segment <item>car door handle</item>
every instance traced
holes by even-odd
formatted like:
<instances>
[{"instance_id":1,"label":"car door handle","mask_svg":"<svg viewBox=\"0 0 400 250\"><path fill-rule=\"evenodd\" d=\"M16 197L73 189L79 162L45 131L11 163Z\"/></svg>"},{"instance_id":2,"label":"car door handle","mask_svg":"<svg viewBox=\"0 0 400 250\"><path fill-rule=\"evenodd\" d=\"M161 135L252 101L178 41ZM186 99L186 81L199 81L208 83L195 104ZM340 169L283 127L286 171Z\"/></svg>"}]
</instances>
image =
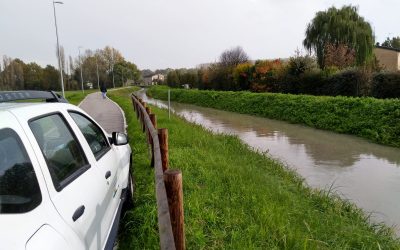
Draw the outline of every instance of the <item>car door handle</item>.
<instances>
[{"instance_id":1,"label":"car door handle","mask_svg":"<svg viewBox=\"0 0 400 250\"><path fill-rule=\"evenodd\" d=\"M72 218L74 222L83 215L85 210L85 206L83 205L81 206L78 208L77 208L72 217Z\"/></svg>"},{"instance_id":2,"label":"car door handle","mask_svg":"<svg viewBox=\"0 0 400 250\"><path fill-rule=\"evenodd\" d=\"M111 171L107 171L105 175L105 179L108 179L111 175Z\"/></svg>"}]
</instances>

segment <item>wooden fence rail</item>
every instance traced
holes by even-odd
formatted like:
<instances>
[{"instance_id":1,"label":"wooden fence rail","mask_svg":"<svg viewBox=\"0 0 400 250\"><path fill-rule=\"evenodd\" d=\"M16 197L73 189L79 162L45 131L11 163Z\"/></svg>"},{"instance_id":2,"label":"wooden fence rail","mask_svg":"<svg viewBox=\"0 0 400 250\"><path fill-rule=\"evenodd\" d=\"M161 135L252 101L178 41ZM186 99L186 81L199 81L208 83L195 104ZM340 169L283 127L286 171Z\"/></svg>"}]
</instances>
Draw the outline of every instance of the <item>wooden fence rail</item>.
<instances>
[{"instance_id":1,"label":"wooden fence rail","mask_svg":"<svg viewBox=\"0 0 400 250\"><path fill-rule=\"evenodd\" d=\"M158 215L158 223L160 239L160 249L174 249L181 250L185 249L184 221L183 214L182 174L180 170L168 170L168 133L167 129L157 129L156 117L141 99L132 94L131 99L137 117L141 123L143 132L145 132L147 140L151 148L151 163L150 165L154 167L156 196Z\"/></svg>"}]
</instances>

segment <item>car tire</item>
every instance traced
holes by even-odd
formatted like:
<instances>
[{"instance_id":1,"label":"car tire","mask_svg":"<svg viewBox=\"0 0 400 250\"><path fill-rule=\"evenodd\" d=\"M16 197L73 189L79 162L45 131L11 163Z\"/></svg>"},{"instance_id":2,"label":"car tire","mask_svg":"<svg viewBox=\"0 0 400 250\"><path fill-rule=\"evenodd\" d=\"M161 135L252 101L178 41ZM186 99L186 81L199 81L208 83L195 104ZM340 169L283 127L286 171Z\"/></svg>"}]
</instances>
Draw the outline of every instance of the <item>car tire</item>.
<instances>
[{"instance_id":1,"label":"car tire","mask_svg":"<svg viewBox=\"0 0 400 250\"><path fill-rule=\"evenodd\" d=\"M126 195L125 206L126 210L133 208L133 201L134 189L134 185L133 178L130 172L129 171L128 183Z\"/></svg>"}]
</instances>

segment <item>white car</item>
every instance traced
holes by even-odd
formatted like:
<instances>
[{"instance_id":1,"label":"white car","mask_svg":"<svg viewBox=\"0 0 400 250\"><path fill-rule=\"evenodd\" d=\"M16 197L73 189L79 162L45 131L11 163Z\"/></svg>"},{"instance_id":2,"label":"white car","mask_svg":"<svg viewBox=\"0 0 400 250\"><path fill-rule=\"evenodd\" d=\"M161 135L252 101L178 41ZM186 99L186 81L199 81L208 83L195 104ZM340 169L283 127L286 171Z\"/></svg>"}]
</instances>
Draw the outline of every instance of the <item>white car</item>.
<instances>
[{"instance_id":1,"label":"white car","mask_svg":"<svg viewBox=\"0 0 400 250\"><path fill-rule=\"evenodd\" d=\"M55 92L26 91L0 92L0 249L42 249L112 249L116 238L122 205L132 204L133 188L130 169L132 155L127 136L123 133L115 132L109 135L87 114L76 106L69 104ZM19 99L34 99L36 98L46 99L46 103L34 102L30 103L14 102Z\"/></svg>"}]
</instances>

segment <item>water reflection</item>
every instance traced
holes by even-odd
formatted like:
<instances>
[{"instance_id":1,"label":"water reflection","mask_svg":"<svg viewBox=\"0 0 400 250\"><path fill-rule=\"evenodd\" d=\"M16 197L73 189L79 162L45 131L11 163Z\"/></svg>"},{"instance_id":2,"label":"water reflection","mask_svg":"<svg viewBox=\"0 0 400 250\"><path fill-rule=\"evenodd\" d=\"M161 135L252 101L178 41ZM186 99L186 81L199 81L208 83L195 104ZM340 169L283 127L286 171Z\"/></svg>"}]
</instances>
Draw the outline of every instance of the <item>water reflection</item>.
<instances>
[{"instance_id":1,"label":"water reflection","mask_svg":"<svg viewBox=\"0 0 400 250\"><path fill-rule=\"evenodd\" d=\"M297 171L312 187L327 189L333 186L335 191L345 198L351 200L366 211L372 213L371 218L375 221L384 222L388 225L400 225L400 199L397 198L400 193L400 149L375 144L354 136L343 135L279 121L228 112L179 103L172 103L173 111L187 120L201 125L215 132L236 135L243 141L257 150L267 152L273 157L278 159ZM145 101L166 108L166 103L158 100L148 99L144 96ZM400 231L398 227L396 229L400 236Z\"/></svg>"}]
</instances>

